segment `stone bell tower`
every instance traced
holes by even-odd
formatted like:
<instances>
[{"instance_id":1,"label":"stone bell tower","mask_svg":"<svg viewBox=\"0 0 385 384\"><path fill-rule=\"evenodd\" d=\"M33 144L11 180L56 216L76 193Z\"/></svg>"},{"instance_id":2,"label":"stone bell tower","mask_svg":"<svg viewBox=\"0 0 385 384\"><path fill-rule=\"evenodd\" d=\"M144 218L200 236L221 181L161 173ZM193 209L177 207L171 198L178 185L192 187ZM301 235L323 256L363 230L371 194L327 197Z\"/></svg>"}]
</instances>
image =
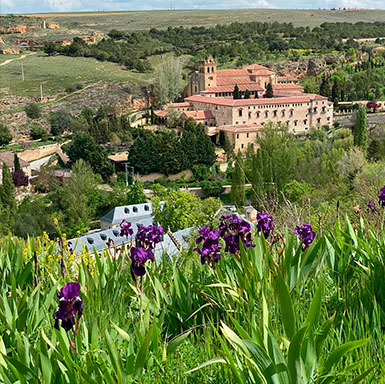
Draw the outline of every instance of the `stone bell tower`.
<instances>
[{"instance_id":1,"label":"stone bell tower","mask_svg":"<svg viewBox=\"0 0 385 384\"><path fill-rule=\"evenodd\" d=\"M215 60L211 57L209 57L203 61L201 61L200 60L198 69L199 75L199 91L202 91L206 89L211 87L215 87L217 85L216 70L216 64Z\"/></svg>"}]
</instances>

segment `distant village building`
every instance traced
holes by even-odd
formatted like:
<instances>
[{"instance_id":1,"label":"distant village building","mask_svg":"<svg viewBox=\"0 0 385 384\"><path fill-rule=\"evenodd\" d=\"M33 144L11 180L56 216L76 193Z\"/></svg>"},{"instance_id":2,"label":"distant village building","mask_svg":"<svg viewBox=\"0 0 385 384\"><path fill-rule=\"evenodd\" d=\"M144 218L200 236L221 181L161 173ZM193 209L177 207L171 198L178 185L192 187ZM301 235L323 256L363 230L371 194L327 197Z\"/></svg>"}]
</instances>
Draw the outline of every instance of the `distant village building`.
<instances>
[{"instance_id":1,"label":"distant village building","mask_svg":"<svg viewBox=\"0 0 385 384\"><path fill-rule=\"evenodd\" d=\"M8 167L9 168L11 173L15 171L14 158L14 153L9 151L5 151L7 152L0 152L0 184L2 184L2 173L3 163L5 163ZM20 169L30 178L31 176L31 167L29 163L20 158L19 157Z\"/></svg>"},{"instance_id":2,"label":"distant village building","mask_svg":"<svg viewBox=\"0 0 385 384\"><path fill-rule=\"evenodd\" d=\"M159 123L165 123L168 114L173 110L179 112L182 127L186 119L191 118L204 126L207 133L215 143L219 143L220 133L225 134L236 150L245 151L249 143L255 143L261 128L268 123L281 124L287 125L290 131L296 134L304 133L312 127L331 126L333 122L333 104L325 97L314 94L307 94L303 92L303 87L297 83L297 79L293 77L279 77L271 70L258 64L249 65L241 69L229 70L217 70L214 58L209 58L204 61L200 62L198 70L190 76L188 85L185 90L185 102L165 105L160 111L154 111ZM269 82L272 86L273 98L263 98ZM241 99L233 99L233 93L236 85L241 93ZM250 98L244 98L246 91L248 91Z\"/></svg>"}]
</instances>

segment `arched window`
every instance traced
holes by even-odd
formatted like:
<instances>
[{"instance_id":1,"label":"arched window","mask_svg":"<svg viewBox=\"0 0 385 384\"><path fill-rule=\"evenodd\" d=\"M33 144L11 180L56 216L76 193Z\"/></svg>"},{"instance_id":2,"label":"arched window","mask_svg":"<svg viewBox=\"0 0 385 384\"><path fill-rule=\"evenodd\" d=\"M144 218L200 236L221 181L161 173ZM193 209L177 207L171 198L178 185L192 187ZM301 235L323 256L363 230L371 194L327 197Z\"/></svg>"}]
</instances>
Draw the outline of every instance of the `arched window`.
<instances>
[{"instance_id":1,"label":"arched window","mask_svg":"<svg viewBox=\"0 0 385 384\"><path fill-rule=\"evenodd\" d=\"M241 109L238 110L239 117L241 117L243 112L243 110Z\"/></svg>"}]
</instances>

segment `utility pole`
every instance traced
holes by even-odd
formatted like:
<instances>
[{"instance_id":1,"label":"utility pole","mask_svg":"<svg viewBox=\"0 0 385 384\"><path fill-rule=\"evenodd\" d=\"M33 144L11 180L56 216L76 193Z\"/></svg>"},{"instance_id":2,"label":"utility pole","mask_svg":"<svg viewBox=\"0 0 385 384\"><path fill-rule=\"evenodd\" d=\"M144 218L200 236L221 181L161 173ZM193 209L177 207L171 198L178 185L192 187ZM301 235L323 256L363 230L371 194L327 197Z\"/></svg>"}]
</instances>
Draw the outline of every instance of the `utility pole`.
<instances>
[{"instance_id":1,"label":"utility pole","mask_svg":"<svg viewBox=\"0 0 385 384\"><path fill-rule=\"evenodd\" d=\"M42 103L43 99L43 87L41 83L40 85L40 100Z\"/></svg>"},{"instance_id":2,"label":"utility pole","mask_svg":"<svg viewBox=\"0 0 385 384\"><path fill-rule=\"evenodd\" d=\"M25 80L24 75L24 68L23 63L21 63L21 67L22 81L24 81Z\"/></svg>"},{"instance_id":3,"label":"utility pole","mask_svg":"<svg viewBox=\"0 0 385 384\"><path fill-rule=\"evenodd\" d=\"M134 168L133 166L129 166L128 163L124 163L125 169L125 179L126 187L130 186L129 185L128 178L128 170L130 170L130 174L132 178L132 184L134 181Z\"/></svg>"}]
</instances>

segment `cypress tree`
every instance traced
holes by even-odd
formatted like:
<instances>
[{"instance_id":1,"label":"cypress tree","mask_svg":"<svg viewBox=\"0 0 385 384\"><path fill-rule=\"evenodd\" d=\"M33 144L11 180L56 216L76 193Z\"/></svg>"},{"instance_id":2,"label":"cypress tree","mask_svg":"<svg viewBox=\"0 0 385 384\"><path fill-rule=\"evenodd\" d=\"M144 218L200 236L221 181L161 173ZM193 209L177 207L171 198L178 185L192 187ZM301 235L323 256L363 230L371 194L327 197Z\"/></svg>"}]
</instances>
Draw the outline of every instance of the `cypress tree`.
<instances>
[{"instance_id":1,"label":"cypress tree","mask_svg":"<svg viewBox=\"0 0 385 384\"><path fill-rule=\"evenodd\" d=\"M354 145L360 147L365 151L367 148L368 136L368 132L366 120L366 108L361 105L360 105L356 114L354 129Z\"/></svg>"},{"instance_id":2,"label":"cypress tree","mask_svg":"<svg viewBox=\"0 0 385 384\"><path fill-rule=\"evenodd\" d=\"M274 96L273 92L273 88L271 83L270 81L267 85L266 90L264 96L266 98L273 98Z\"/></svg>"},{"instance_id":3,"label":"cypress tree","mask_svg":"<svg viewBox=\"0 0 385 384\"><path fill-rule=\"evenodd\" d=\"M20 164L19 159L16 153L14 155L14 170L15 172L20 170L21 168Z\"/></svg>"},{"instance_id":4,"label":"cypress tree","mask_svg":"<svg viewBox=\"0 0 385 384\"><path fill-rule=\"evenodd\" d=\"M233 91L233 99L240 99L241 97L240 90L239 92L239 88L236 84Z\"/></svg>"},{"instance_id":5,"label":"cypress tree","mask_svg":"<svg viewBox=\"0 0 385 384\"><path fill-rule=\"evenodd\" d=\"M337 106L339 101L340 93L340 88L337 79L335 78L333 82L332 90L331 93L331 97L335 107L336 106Z\"/></svg>"},{"instance_id":6,"label":"cypress tree","mask_svg":"<svg viewBox=\"0 0 385 384\"><path fill-rule=\"evenodd\" d=\"M248 89L247 88L244 95L244 99L250 99L250 93Z\"/></svg>"},{"instance_id":7,"label":"cypress tree","mask_svg":"<svg viewBox=\"0 0 385 384\"><path fill-rule=\"evenodd\" d=\"M241 165L242 160L240 150L235 159L235 165L233 173L232 182L231 196L231 200L238 208L243 206L245 202L245 180L244 173L242 167L242 163Z\"/></svg>"},{"instance_id":8,"label":"cypress tree","mask_svg":"<svg viewBox=\"0 0 385 384\"><path fill-rule=\"evenodd\" d=\"M320 95L330 98L330 85L329 80L326 75L325 75L322 80L320 86L320 90L319 88Z\"/></svg>"},{"instance_id":9,"label":"cypress tree","mask_svg":"<svg viewBox=\"0 0 385 384\"><path fill-rule=\"evenodd\" d=\"M11 173L8 166L3 162L2 175L2 183L0 186L0 201L4 207L9 210L10 214L14 213L16 207L15 190Z\"/></svg>"},{"instance_id":10,"label":"cypress tree","mask_svg":"<svg viewBox=\"0 0 385 384\"><path fill-rule=\"evenodd\" d=\"M259 167L257 155L254 154L252 160L252 173L251 178L252 188L251 201L251 205L256 208L260 204L258 204L262 196L263 186L263 179L261 174L259 170Z\"/></svg>"}]
</instances>

